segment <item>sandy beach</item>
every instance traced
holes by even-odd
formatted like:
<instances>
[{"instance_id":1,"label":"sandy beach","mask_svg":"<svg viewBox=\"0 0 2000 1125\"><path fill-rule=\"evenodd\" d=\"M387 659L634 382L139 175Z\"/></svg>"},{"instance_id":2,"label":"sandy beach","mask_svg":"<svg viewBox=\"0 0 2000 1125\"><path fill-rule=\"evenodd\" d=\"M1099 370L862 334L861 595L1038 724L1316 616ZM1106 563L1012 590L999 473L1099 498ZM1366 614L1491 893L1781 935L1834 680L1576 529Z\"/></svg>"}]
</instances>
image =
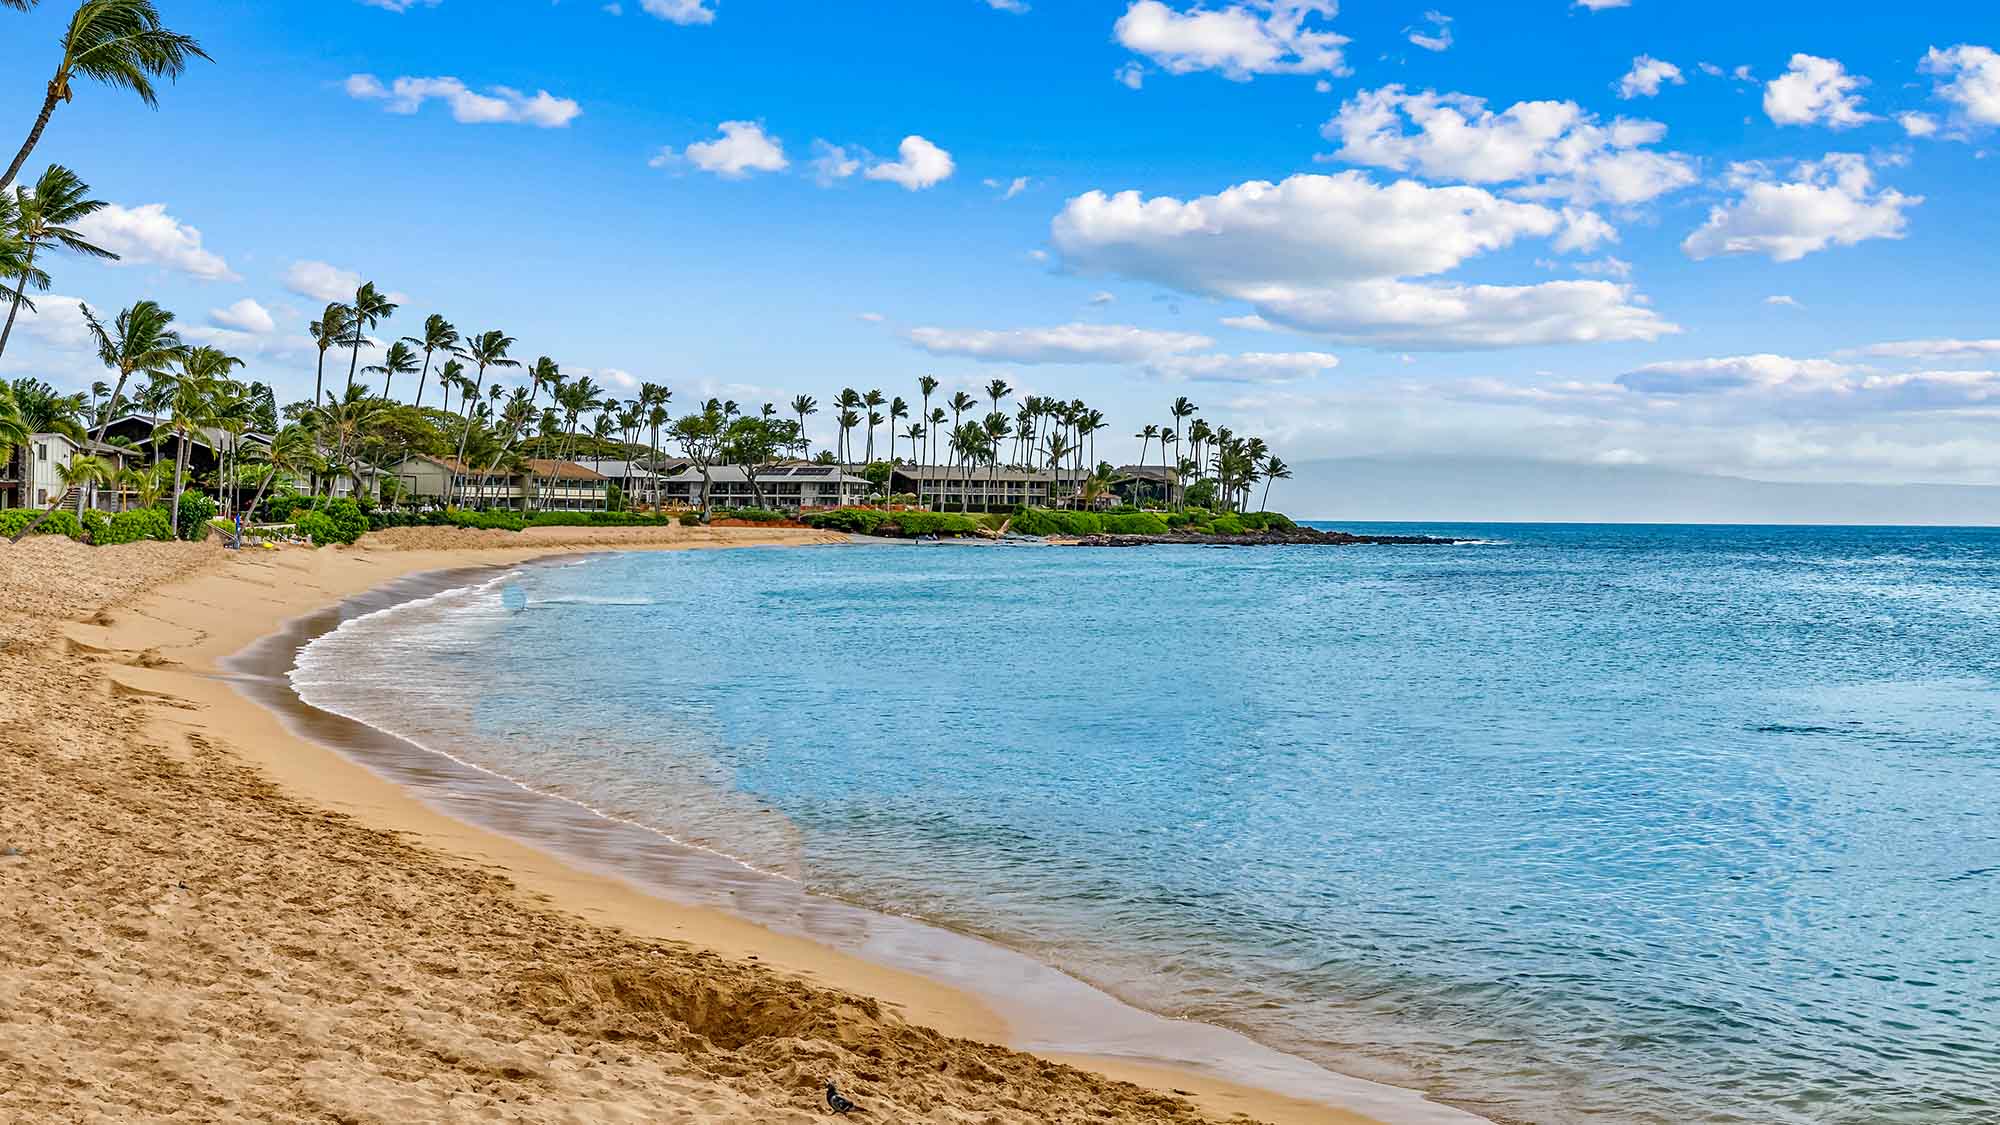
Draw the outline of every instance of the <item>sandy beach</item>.
<instances>
[{"instance_id":1,"label":"sandy beach","mask_svg":"<svg viewBox=\"0 0 2000 1125\"><path fill-rule=\"evenodd\" d=\"M274 712L247 702L218 672L224 660L292 620L403 576L584 551L799 546L844 540L812 531L545 528L521 534L409 528L368 537L356 549L227 552L211 545L145 544L96 550L48 536L0 550L0 757L9 799L0 810L0 904L10 936L0 949L0 1120L428 1121L432 1120L776 1122L821 1119L829 1078L879 1122L1364 1122L1371 1118L1163 1067L1089 1059L1057 1061L1008 1049L1009 1027L979 997L712 910L672 903L440 813L347 758L292 733Z\"/></svg>"}]
</instances>

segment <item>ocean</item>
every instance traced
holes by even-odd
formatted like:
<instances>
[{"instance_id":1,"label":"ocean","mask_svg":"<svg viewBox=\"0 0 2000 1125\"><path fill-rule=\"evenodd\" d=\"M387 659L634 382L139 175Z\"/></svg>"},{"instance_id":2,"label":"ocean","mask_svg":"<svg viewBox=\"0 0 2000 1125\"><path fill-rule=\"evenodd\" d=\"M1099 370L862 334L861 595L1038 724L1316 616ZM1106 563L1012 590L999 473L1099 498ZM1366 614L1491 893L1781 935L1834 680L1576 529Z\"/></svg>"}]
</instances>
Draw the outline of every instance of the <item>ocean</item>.
<instances>
[{"instance_id":1,"label":"ocean","mask_svg":"<svg viewBox=\"0 0 2000 1125\"><path fill-rule=\"evenodd\" d=\"M1218 1025L1335 1071L1406 1087L1503 1122L1993 1122L2000 1106L2000 531L1930 529L1348 524L1345 530L1458 535L1477 541L1454 547L1082 550L960 544L625 554L525 567L348 622L305 647L292 683L305 701L720 857L774 884L993 940L1152 1013Z\"/></svg>"}]
</instances>

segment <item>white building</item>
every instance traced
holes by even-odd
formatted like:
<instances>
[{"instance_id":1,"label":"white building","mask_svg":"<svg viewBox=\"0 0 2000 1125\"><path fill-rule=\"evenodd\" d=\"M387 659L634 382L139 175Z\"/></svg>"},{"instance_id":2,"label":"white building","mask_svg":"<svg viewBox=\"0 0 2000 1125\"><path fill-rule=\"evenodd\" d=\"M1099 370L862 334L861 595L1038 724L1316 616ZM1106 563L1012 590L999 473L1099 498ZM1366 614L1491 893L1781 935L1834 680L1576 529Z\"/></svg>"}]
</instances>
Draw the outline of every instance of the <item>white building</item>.
<instances>
[{"instance_id":1,"label":"white building","mask_svg":"<svg viewBox=\"0 0 2000 1125\"><path fill-rule=\"evenodd\" d=\"M758 474L756 491L752 489L746 467L730 465L710 466L711 500L715 507L748 507L758 504L757 491L761 491L763 505L780 510L806 510L841 507L866 502L872 488L870 482L835 465L795 464L773 466ZM691 467L664 478L665 503L670 506L700 508L703 500L703 473L699 468Z\"/></svg>"}]
</instances>

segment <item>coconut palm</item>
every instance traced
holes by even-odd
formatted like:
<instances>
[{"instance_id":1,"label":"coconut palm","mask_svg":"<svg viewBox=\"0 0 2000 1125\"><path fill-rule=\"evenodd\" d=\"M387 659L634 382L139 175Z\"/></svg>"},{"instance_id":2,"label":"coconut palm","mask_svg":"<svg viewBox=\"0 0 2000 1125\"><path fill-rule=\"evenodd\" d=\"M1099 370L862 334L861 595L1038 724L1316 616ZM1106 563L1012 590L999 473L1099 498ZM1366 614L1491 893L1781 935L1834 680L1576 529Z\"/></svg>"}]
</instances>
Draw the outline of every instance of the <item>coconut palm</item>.
<instances>
[{"instance_id":1,"label":"coconut palm","mask_svg":"<svg viewBox=\"0 0 2000 1125\"><path fill-rule=\"evenodd\" d=\"M421 335L405 337L403 342L423 349L424 356L419 385L412 405L421 409L423 395L428 379L428 374L434 354L440 352L450 355L458 355L459 334L455 328L439 314L431 314L425 321Z\"/></svg>"},{"instance_id":2,"label":"coconut palm","mask_svg":"<svg viewBox=\"0 0 2000 1125\"><path fill-rule=\"evenodd\" d=\"M174 527L179 528L178 515L194 433L216 424L219 409L219 400L230 372L243 364L243 360L230 356L213 346L183 348L176 356L177 369L154 376L156 382L164 381L169 391L166 410L168 430L177 440L171 519Z\"/></svg>"},{"instance_id":3,"label":"coconut palm","mask_svg":"<svg viewBox=\"0 0 2000 1125\"><path fill-rule=\"evenodd\" d=\"M0 467L10 464L13 451L25 447L31 434L22 417L11 389L5 383L0 383Z\"/></svg>"},{"instance_id":4,"label":"coconut palm","mask_svg":"<svg viewBox=\"0 0 2000 1125\"><path fill-rule=\"evenodd\" d=\"M441 367L439 381L442 398L439 413L451 414L449 401L451 393L460 386L465 368L463 363L454 358L449 360ZM422 384L420 383L419 398L421 398Z\"/></svg>"},{"instance_id":5,"label":"coconut palm","mask_svg":"<svg viewBox=\"0 0 2000 1125\"><path fill-rule=\"evenodd\" d=\"M889 460L892 465L896 462L895 454L896 424L909 416L909 408L904 399L899 396L893 398L889 404L887 415L890 439Z\"/></svg>"},{"instance_id":6,"label":"coconut palm","mask_svg":"<svg viewBox=\"0 0 2000 1125\"><path fill-rule=\"evenodd\" d=\"M810 443L805 430L807 418L818 411L817 400L811 396L802 394L794 397L790 405L797 418L799 426L799 447L797 455L803 458L809 454Z\"/></svg>"},{"instance_id":7,"label":"coconut palm","mask_svg":"<svg viewBox=\"0 0 2000 1125\"><path fill-rule=\"evenodd\" d=\"M345 342L350 332L352 317L352 310L344 303L334 302L326 306L321 318L310 323L308 329L318 351L318 361L313 402L317 404L322 399L324 392L323 379L325 357L328 350Z\"/></svg>"},{"instance_id":8,"label":"coconut palm","mask_svg":"<svg viewBox=\"0 0 2000 1125\"><path fill-rule=\"evenodd\" d=\"M963 479L961 490L961 513L969 511L969 490L972 465L985 457L987 446L987 430L977 422L963 422L955 425L949 443L949 449L962 469Z\"/></svg>"},{"instance_id":9,"label":"coconut palm","mask_svg":"<svg viewBox=\"0 0 2000 1125\"><path fill-rule=\"evenodd\" d=\"M420 366L415 351L404 341L399 340L389 345L381 363L362 370L364 374L383 374L384 386L381 397L392 400L391 389L394 377L417 372Z\"/></svg>"},{"instance_id":10,"label":"coconut palm","mask_svg":"<svg viewBox=\"0 0 2000 1125\"><path fill-rule=\"evenodd\" d=\"M87 305L81 306L88 328L97 346L99 360L119 373L94 437L101 441L106 427L118 417L117 410L123 390L134 373L144 374L150 379L162 373L179 354L183 344L179 334L171 328L174 316L149 299L122 310L115 318L110 332L97 319Z\"/></svg>"},{"instance_id":11,"label":"coconut palm","mask_svg":"<svg viewBox=\"0 0 2000 1125\"><path fill-rule=\"evenodd\" d=\"M868 430L864 463L872 463L874 459L874 450L875 428L882 424L883 417L877 409L885 404L886 400L882 391L872 389L862 396L861 404L866 408Z\"/></svg>"},{"instance_id":12,"label":"coconut palm","mask_svg":"<svg viewBox=\"0 0 2000 1125\"><path fill-rule=\"evenodd\" d=\"M851 465L851 433L861 422L860 414L852 410L842 410L836 416L836 420L841 448L840 460L843 465Z\"/></svg>"},{"instance_id":13,"label":"coconut palm","mask_svg":"<svg viewBox=\"0 0 2000 1125\"><path fill-rule=\"evenodd\" d=\"M858 422L858 412L863 404L861 395L852 388L844 388L836 398L835 404L840 414L856 414L856 420L846 425L840 434L841 444L839 455L842 464L851 464L853 460L851 454L851 443L848 433Z\"/></svg>"},{"instance_id":14,"label":"coconut palm","mask_svg":"<svg viewBox=\"0 0 2000 1125\"><path fill-rule=\"evenodd\" d=\"M1198 408L1187 398L1183 396L1175 399L1170 408L1174 437L1174 445L1177 451L1181 445L1182 423L1196 413ZM1175 500L1176 505L1180 502L1177 496Z\"/></svg>"},{"instance_id":15,"label":"coconut palm","mask_svg":"<svg viewBox=\"0 0 2000 1125\"><path fill-rule=\"evenodd\" d=\"M381 321L393 315L399 306L391 301L377 289L373 282L364 282L357 291L355 299L350 305L351 318L347 338L343 341L350 349L350 367L347 384L352 389L358 368L358 355L361 348L372 344L365 334L375 329Z\"/></svg>"},{"instance_id":16,"label":"coconut palm","mask_svg":"<svg viewBox=\"0 0 2000 1125\"><path fill-rule=\"evenodd\" d=\"M286 427L274 436L268 448L258 445L252 445L255 461L265 467L262 478L250 504L245 511L253 518L271 485L281 476L295 480L309 472L312 466L314 453L313 435L304 426L293 425Z\"/></svg>"},{"instance_id":17,"label":"coconut palm","mask_svg":"<svg viewBox=\"0 0 2000 1125\"><path fill-rule=\"evenodd\" d=\"M46 278L35 270L34 259L40 251L61 248L91 258L117 260L119 255L90 242L72 225L107 206L103 201L88 198L89 186L62 165L50 165L31 189L17 187L11 209L15 211L13 229L24 255L18 267L11 272L17 280L4 328L0 328L0 355L4 353L29 284L39 276L44 279L38 287L46 287Z\"/></svg>"},{"instance_id":18,"label":"coconut palm","mask_svg":"<svg viewBox=\"0 0 2000 1125\"><path fill-rule=\"evenodd\" d=\"M0 174L0 191L11 185L42 136L58 104L74 99L73 80L80 76L112 87L129 89L150 107L158 107L154 79L178 79L193 58L212 61L194 38L165 29L152 0L83 0L61 38L62 58L47 88L42 108L28 136L4 174Z\"/></svg>"},{"instance_id":19,"label":"coconut palm","mask_svg":"<svg viewBox=\"0 0 2000 1125\"><path fill-rule=\"evenodd\" d=\"M464 355L477 367L466 400L469 404L476 398L485 380L485 373L489 367L519 367L521 363L510 358L508 352L517 341L499 330L491 330L469 339L465 342ZM457 454L458 463L464 468L465 446L472 432L470 412L468 410L468 424L462 432ZM498 399L501 388L495 383L493 399Z\"/></svg>"}]
</instances>

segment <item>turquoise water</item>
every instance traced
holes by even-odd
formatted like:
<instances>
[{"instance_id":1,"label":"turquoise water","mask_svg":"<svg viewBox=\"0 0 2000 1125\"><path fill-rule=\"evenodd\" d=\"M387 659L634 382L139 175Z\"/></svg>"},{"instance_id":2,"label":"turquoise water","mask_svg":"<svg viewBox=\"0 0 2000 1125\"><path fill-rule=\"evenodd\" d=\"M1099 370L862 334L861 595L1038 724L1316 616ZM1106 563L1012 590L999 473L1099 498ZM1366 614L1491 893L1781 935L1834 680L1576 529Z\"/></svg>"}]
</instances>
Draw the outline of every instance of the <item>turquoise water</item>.
<instances>
[{"instance_id":1,"label":"turquoise water","mask_svg":"<svg viewBox=\"0 0 2000 1125\"><path fill-rule=\"evenodd\" d=\"M1082 550L957 546L632 554L539 568L357 623L309 647L295 679L305 697L828 893L998 939L1154 1011L1224 1024L1337 1070L1409 1086L1506 1121L1993 1122L2000 1107L2000 532L1938 530L1486 526L1415 529L1487 540L1454 548Z\"/></svg>"}]
</instances>

